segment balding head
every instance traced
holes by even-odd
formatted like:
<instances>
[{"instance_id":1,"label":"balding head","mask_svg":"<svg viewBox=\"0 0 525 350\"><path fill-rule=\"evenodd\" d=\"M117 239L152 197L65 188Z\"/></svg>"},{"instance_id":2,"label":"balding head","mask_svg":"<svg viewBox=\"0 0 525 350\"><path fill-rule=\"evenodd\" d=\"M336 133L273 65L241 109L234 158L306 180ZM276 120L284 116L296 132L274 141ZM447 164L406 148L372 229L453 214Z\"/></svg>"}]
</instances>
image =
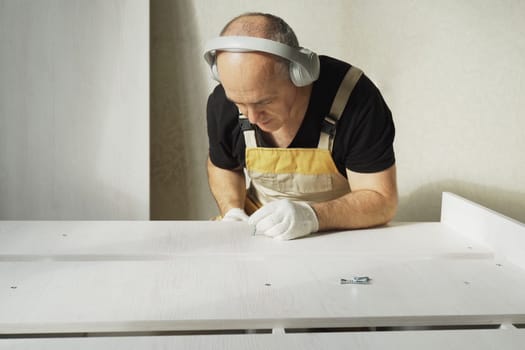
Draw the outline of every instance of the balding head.
<instances>
[{"instance_id":1,"label":"balding head","mask_svg":"<svg viewBox=\"0 0 525 350\"><path fill-rule=\"evenodd\" d=\"M299 47L298 39L290 26L282 19L274 15L264 13L253 12L243 14L234 18L225 26L221 32L220 36L234 36L232 35L259 37L279 42L295 48Z\"/></svg>"},{"instance_id":2,"label":"balding head","mask_svg":"<svg viewBox=\"0 0 525 350\"><path fill-rule=\"evenodd\" d=\"M226 24L221 32L220 36L247 36L267 39L282 43L292 47L299 47L297 37L289 25L282 18L270 14L255 12L249 12L236 17ZM289 79L289 71L290 63L288 60L278 56L259 53L272 61L275 66L274 71L283 78Z\"/></svg>"}]
</instances>

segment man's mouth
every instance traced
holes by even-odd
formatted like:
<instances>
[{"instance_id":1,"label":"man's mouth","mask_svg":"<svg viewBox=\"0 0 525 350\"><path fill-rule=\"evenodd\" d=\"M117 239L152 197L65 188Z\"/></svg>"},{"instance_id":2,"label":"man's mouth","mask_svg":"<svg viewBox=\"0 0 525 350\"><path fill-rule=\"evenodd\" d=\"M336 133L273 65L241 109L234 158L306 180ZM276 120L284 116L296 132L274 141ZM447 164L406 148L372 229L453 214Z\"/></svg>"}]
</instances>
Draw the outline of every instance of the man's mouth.
<instances>
[{"instance_id":1,"label":"man's mouth","mask_svg":"<svg viewBox=\"0 0 525 350\"><path fill-rule=\"evenodd\" d=\"M268 120L260 121L256 124L260 125L264 125L262 126L268 125L271 121L269 118Z\"/></svg>"}]
</instances>

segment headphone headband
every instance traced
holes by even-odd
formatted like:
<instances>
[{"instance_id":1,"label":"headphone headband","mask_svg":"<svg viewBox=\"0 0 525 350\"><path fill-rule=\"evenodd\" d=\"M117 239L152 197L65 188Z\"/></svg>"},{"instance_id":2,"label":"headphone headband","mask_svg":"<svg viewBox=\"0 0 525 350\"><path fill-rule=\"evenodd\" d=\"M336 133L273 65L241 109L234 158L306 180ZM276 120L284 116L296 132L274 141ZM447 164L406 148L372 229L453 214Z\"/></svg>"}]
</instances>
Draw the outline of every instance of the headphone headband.
<instances>
[{"instance_id":1,"label":"headphone headband","mask_svg":"<svg viewBox=\"0 0 525 350\"><path fill-rule=\"evenodd\" d=\"M293 83L298 86L308 85L317 79L319 75L319 59L315 53L305 48L295 48L282 43L267 39L255 37L241 36L222 36L210 40L206 43L204 57L206 61L210 66L214 78L219 81L216 65L216 55L217 51L241 52L252 52L257 51L269 53L287 59L290 63L290 77Z\"/></svg>"},{"instance_id":2,"label":"headphone headband","mask_svg":"<svg viewBox=\"0 0 525 350\"><path fill-rule=\"evenodd\" d=\"M299 51L302 48L294 48L285 44L271 40L257 37L237 36L223 36L212 39L206 43L205 50L205 59L210 64L211 56L216 54L216 52L221 50L233 52L248 52L259 51L268 53L285 58L290 61L301 63L303 65L307 64L306 59Z\"/></svg>"}]
</instances>

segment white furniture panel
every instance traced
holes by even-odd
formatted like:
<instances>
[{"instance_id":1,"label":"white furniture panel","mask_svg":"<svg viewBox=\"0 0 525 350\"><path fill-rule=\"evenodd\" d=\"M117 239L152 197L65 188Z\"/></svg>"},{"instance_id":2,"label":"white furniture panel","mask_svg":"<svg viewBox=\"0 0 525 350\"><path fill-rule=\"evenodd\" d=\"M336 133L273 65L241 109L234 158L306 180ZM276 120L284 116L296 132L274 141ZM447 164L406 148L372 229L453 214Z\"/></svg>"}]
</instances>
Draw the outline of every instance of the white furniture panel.
<instances>
[{"instance_id":1,"label":"white furniture panel","mask_svg":"<svg viewBox=\"0 0 525 350\"><path fill-rule=\"evenodd\" d=\"M454 195L445 193L443 200L443 221L438 223L397 223L381 228L328 233L285 242L252 235L250 226L240 223L183 221L167 222L34 222L0 221L0 346L31 349L36 343L28 338L50 336L66 338L43 340L43 346L71 347L99 344L101 348L126 346L132 342L136 348L167 346L205 348L218 344L216 348L295 348L339 348L345 344L367 349L389 344L407 348L440 348L489 349L492 344L501 344L502 349L524 347L522 326L525 322L525 271L518 256L525 251L521 243L525 233L524 226ZM341 284L340 279L368 275L372 280L370 284ZM346 331L341 333L303 334L330 330ZM103 337L97 340L76 338L82 335ZM273 334L230 334L252 332ZM439 333L442 340L434 341ZM380 332L387 329L399 332Z\"/></svg>"},{"instance_id":2,"label":"white furniture panel","mask_svg":"<svg viewBox=\"0 0 525 350\"><path fill-rule=\"evenodd\" d=\"M230 257L203 256L199 257L178 257L168 261L148 261L46 262L28 263L6 262L0 264L0 280L5 281L0 293L0 328L4 333L83 332L109 331L239 329L291 327L334 327L470 324L497 324L507 321L525 324L525 272L513 265L499 266L492 260L417 260L393 261L389 259L334 257L314 258L262 256ZM340 285L340 279L363 274L374 278L371 285Z\"/></svg>"},{"instance_id":3,"label":"white furniture panel","mask_svg":"<svg viewBox=\"0 0 525 350\"><path fill-rule=\"evenodd\" d=\"M68 350L72 349L81 350L87 349L114 350L157 350L172 349L229 350L262 349L272 350L283 349L317 350L322 349L340 350L355 349L369 349L450 350L463 350L467 349L486 350L522 350L525 343L525 330L508 331L488 330L467 331L442 331L434 332L424 331L402 332L344 333L303 334L271 335L267 334L253 335L228 335L140 337L88 338L60 339L22 339L0 340L0 350Z\"/></svg>"},{"instance_id":4,"label":"white furniture panel","mask_svg":"<svg viewBox=\"0 0 525 350\"><path fill-rule=\"evenodd\" d=\"M490 246L498 257L507 259L525 269L525 224L519 222L472 202L451 193L444 193L441 217L441 222L461 234L476 242Z\"/></svg>"},{"instance_id":5,"label":"white furniture panel","mask_svg":"<svg viewBox=\"0 0 525 350\"><path fill-rule=\"evenodd\" d=\"M385 227L363 230L347 231L313 235L307 238L284 242L276 241L259 236L252 236L252 230L247 224L231 222L181 221L130 222L62 221L33 221L29 222L13 221L0 222L0 239L4 242L0 247L0 259L14 260L21 259L57 259L62 260L99 259L168 259L175 255L209 255L238 254L292 255L376 255L398 257L419 257L423 258L438 257L492 257L492 250L484 245L458 234L452 229L439 223L395 223Z\"/></svg>"}]
</instances>

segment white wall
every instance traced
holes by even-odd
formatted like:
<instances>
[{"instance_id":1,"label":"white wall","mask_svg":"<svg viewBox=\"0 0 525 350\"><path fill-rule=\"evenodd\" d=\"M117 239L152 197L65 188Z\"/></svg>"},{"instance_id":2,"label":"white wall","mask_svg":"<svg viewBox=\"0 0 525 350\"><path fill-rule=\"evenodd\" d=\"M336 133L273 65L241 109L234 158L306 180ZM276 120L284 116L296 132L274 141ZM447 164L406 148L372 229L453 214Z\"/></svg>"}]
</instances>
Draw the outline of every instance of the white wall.
<instances>
[{"instance_id":1,"label":"white wall","mask_svg":"<svg viewBox=\"0 0 525 350\"><path fill-rule=\"evenodd\" d=\"M314 1L238 0L208 1L202 0L152 1L152 73L155 77L151 104L155 138L151 140L152 205L160 218L205 219L217 213L207 186L204 163L207 152L205 117L206 99L214 84L201 57L204 41L216 35L229 18L246 11L267 11L281 16L293 26L302 44L320 53L335 56L360 66L378 84L393 112L397 128L396 150L401 201L397 220L439 220L440 192L455 192L525 222L525 118L520 118L525 106L525 36L525 1L432 1L340 0ZM0 219L143 219L148 217L149 130L148 115L148 87L149 3L145 0L32 0L0 0Z\"/></svg>"},{"instance_id":2,"label":"white wall","mask_svg":"<svg viewBox=\"0 0 525 350\"><path fill-rule=\"evenodd\" d=\"M66 0L25 1L19 0L0 0L0 219L147 219L149 215L149 96L148 92L149 4L147 0L102 0L98 1Z\"/></svg>"},{"instance_id":3,"label":"white wall","mask_svg":"<svg viewBox=\"0 0 525 350\"><path fill-rule=\"evenodd\" d=\"M174 157L159 159L158 167L171 170L172 174L164 173L163 180L167 185L183 177L189 178L183 189L176 190L164 196L179 199L176 212L194 218L206 218L217 212L206 185L204 162L207 152L205 125L205 99L215 83L207 76L201 53L205 40L215 36L229 19L245 11L271 12L283 17L295 30L302 44L320 53L344 59L362 68L379 86L393 112L397 129L396 150L401 201L397 220L439 220L440 197L442 191L453 191L525 222L525 119L522 112L525 108L525 20L525 2L516 0L439 1L383 0L368 1L330 0L325 1L227 0L216 2L196 0L177 2L171 20L177 21L179 30L175 40L159 43L158 50L172 50L176 52L174 64L181 73L177 90L179 104L167 97L163 104L165 111L176 111L175 115L186 120L175 135L193 135L187 142L185 162L176 162ZM163 14L162 21L169 22L169 15Z\"/></svg>"}]
</instances>

